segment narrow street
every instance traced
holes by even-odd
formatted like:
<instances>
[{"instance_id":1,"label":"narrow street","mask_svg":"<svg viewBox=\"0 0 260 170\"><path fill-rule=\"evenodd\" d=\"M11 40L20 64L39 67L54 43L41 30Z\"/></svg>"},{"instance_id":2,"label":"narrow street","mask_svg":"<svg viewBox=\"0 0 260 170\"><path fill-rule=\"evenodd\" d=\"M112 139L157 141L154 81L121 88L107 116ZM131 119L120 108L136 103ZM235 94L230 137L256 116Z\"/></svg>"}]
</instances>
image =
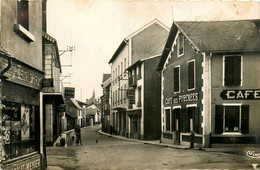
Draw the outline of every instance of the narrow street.
<instances>
[{"instance_id":1,"label":"narrow street","mask_svg":"<svg viewBox=\"0 0 260 170\"><path fill-rule=\"evenodd\" d=\"M188 150L170 148L166 147L145 144L121 140L102 135L97 132L101 127L94 127L82 128L82 140L83 146L57 147L47 147L48 163L48 169L115 169L186 169L193 168L197 169L214 168L230 168L234 169L241 168L252 168L253 160L245 156L216 152L212 152L187 149ZM95 143L97 139L99 143Z\"/></svg>"}]
</instances>

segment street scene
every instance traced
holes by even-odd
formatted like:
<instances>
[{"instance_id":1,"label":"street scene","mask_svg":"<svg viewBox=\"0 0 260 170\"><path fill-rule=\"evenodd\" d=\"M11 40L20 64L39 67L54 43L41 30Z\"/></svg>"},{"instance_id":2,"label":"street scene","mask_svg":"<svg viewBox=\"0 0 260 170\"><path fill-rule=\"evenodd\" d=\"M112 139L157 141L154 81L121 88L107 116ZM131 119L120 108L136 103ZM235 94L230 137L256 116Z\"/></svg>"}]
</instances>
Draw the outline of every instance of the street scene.
<instances>
[{"instance_id":1,"label":"street scene","mask_svg":"<svg viewBox=\"0 0 260 170\"><path fill-rule=\"evenodd\" d=\"M105 135L97 132L101 128L98 126L87 127L82 129L82 138L83 146L76 146L76 142L69 147L66 148L62 147L47 147L47 151L48 169L60 170L63 169L67 170L72 169L151 169L228 169L253 169L252 164L260 163L260 160L254 160L246 156L246 149L253 149L249 147L237 149L221 148L209 150L202 150L173 148L157 145L155 140L153 144L148 144L141 142L131 141L112 137L108 134Z\"/></svg>"},{"instance_id":2,"label":"street scene","mask_svg":"<svg viewBox=\"0 0 260 170\"><path fill-rule=\"evenodd\" d=\"M260 66L260 1L216 1L132 0L0 0L0 170L25 170L34 169L38 170L133 169L260 169Z\"/></svg>"}]
</instances>

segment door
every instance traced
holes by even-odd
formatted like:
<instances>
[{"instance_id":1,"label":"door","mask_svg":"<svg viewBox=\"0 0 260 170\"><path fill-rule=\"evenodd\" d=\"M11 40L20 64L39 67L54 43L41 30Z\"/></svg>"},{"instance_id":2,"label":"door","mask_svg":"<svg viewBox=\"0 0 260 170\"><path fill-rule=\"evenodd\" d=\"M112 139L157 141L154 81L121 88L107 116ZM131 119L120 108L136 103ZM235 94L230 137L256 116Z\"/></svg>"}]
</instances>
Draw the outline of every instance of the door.
<instances>
[{"instance_id":1,"label":"door","mask_svg":"<svg viewBox=\"0 0 260 170\"><path fill-rule=\"evenodd\" d=\"M176 144L180 144L181 125L180 118L180 108L175 109L173 110L175 117L175 142Z\"/></svg>"}]
</instances>

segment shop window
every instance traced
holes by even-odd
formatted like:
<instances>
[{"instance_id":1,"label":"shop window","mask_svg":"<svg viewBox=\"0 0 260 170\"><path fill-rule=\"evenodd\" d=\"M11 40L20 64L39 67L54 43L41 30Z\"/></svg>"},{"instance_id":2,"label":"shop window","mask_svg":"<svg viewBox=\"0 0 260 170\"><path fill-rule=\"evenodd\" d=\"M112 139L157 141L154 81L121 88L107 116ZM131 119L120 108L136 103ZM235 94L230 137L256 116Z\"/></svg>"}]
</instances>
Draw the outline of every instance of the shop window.
<instances>
[{"instance_id":1,"label":"shop window","mask_svg":"<svg viewBox=\"0 0 260 170\"><path fill-rule=\"evenodd\" d=\"M215 133L230 133L228 132L248 133L249 131L249 106L247 105L238 106L234 105L222 106L224 105L218 105L216 106L215 121Z\"/></svg>"},{"instance_id":2,"label":"shop window","mask_svg":"<svg viewBox=\"0 0 260 170\"><path fill-rule=\"evenodd\" d=\"M6 102L4 101L3 103L5 107L3 109L3 121L5 140L5 152L4 159L7 160L11 159L37 151L39 151L39 133L35 133L39 131L39 119L35 119L39 117L39 115L37 115L38 111L36 108L36 106L26 105L10 102Z\"/></svg>"},{"instance_id":3,"label":"shop window","mask_svg":"<svg viewBox=\"0 0 260 170\"><path fill-rule=\"evenodd\" d=\"M191 61L189 61L188 64L188 89L191 90L195 89L195 60Z\"/></svg>"},{"instance_id":4,"label":"shop window","mask_svg":"<svg viewBox=\"0 0 260 170\"><path fill-rule=\"evenodd\" d=\"M182 129L183 127L182 131L185 132L194 132L198 134L200 133L200 112L198 107L192 107L194 106L182 109L182 114L183 124Z\"/></svg>"},{"instance_id":5,"label":"shop window","mask_svg":"<svg viewBox=\"0 0 260 170\"><path fill-rule=\"evenodd\" d=\"M241 85L241 76L242 78L241 69L242 65L241 58L243 57L239 56L225 56L224 59L224 85L227 86Z\"/></svg>"},{"instance_id":6,"label":"shop window","mask_svg":"<svg viewBox=\"0 0 260 170\"><path fill-rule=\"evenodd\" d=\"M30 1L26 0L19 0L17 1L18 15L18 24L19 24L25 28L27 30L29 30L29 6L28 2Z\"/></svg>"},{"instance_id":7,"label":"shop window","mask_svg":"<svg viewBox=\"0 0 260 170\"><path fill-rule=\"evenodd\" d=\"M137 107L141 107L141 101L142 103L141 97L142 89L141 91L141 86L139 86L138 89L138 98Z\"/></svg>"},{"instance_id":8,"label":"shop window","mask_svg":"<svg viewBox=\"0 0 260 170\"><path fill-rule=\"evenodd\" d=\"M178 57L182 56L183 54L184 56L184 35L181 33L179 33L178 38L178 42L177 47L178 45L178 52L177 50L178 54Z\"/></svg>"},{"instance_id":9,"label":"shop window","mask_svg":"<svg viewBox=\"0 0 260 170\"><path fill-rule=\"evenodd\" d=\"M175 68L174 66L174 92L180 92L180 66L176 66Z\"/></svg>"},{"instance_id":10,"label":"shop window","mask_svg":"<svg viewBox=\"0 0 260 170\"><path fill-rule=\"evenodd\" d=\"M180 108L177 108L173 110L172 115L172 130L173 132L177 130L181 130L179 129L179 125L180 119L179 121L180 112Z\"/></svg>"},{"instance_id":11,"label":"shop window","mask_svg":"<svg viewBox=\"0 0 260 170\"><path fill-rule=\"evenodd\" d=\"M166 131L170 131L170 109L165 109L165 114L166 122L165 120L166 126Z\"/></svg>"}]
</instances>

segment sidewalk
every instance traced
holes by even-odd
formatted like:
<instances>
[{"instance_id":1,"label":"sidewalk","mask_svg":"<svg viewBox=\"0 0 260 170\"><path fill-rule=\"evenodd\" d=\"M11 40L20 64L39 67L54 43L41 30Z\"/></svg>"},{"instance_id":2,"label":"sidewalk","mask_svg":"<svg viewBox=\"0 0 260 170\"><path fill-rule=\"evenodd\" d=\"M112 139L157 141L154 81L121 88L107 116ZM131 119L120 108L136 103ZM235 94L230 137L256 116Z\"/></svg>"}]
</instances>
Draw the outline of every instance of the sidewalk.
<instances>
[{"instance_id":1,"label":"sidewalk","mask_svg":"<svg viewBox=\"0 0 260 170\"><path fill-rule=\"evenodd\" d=\"M189 148L189 146L178 145L162 143L161 144L159 140L153 141L148 141L133 139L128 138L121 136L108 134L108 133L103 132L100 130L101 131L97 131L101 134L106 135L110 137L117 138L117 139L129 141L142 143L147 144L163 146L171 148L180 149L189 149L205 151L210 152L219 152L233 154L245 156L249 154L253 155L260 154L260 145L258 144L253 145L237 144L232 145L216 144L212 145L212 147L210 148ZM260 159L260 155L259 158L257 159Z\"/></svg>"},{"instance_id":2,"label":"sidewalk","mask_svg":"<svg viewBox=\"0 0 260 170\"><path fill-rule=\"evenodd\" d=\"M188 146L178 145L170 144L160 143L160 140L147 141L143 140L132 139L121 136L116 135L112 135L108 133L102 132L101 130L97 131L101 134L111 137L116 138L122 140L130 141L135 142L146 144L156 145L168 147L172 148L181 149L189 149L189 147Z\"/></svg>"}]
</instances>

